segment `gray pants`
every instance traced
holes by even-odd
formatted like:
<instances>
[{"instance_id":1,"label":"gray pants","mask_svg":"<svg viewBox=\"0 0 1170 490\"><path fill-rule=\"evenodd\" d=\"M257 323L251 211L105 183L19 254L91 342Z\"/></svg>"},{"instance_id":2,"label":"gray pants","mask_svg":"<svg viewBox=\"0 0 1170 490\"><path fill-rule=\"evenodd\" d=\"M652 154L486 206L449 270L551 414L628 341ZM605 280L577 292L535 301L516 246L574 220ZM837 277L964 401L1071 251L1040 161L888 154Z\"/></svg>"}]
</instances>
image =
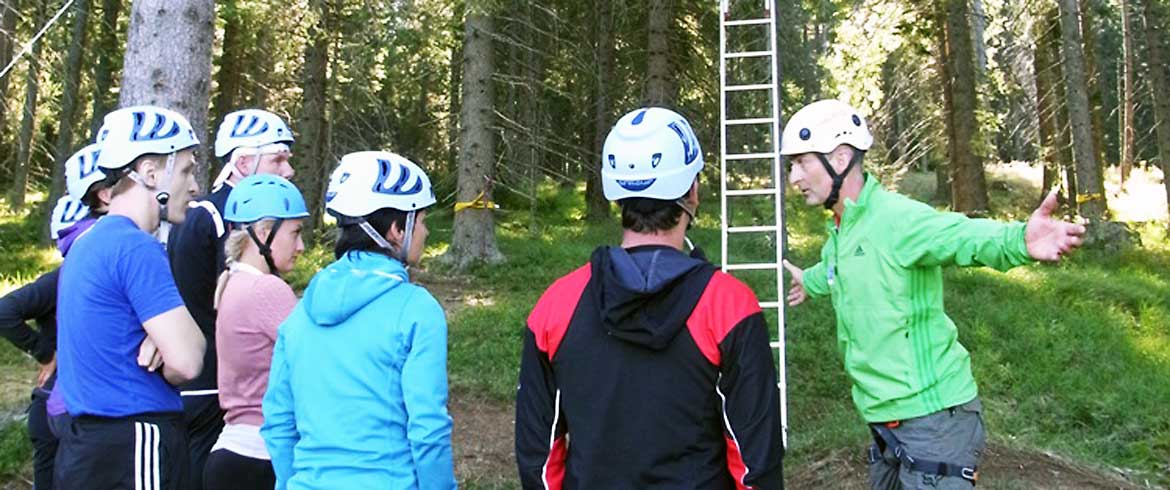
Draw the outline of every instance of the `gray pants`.
<instances>
[{"instance_id":1,"label":"gray pants","mask_svg":"<svg viewBox=\"0 0 1170 490\"><path fill-rule=\"evenodd\" d=\"M905 452L916 459L973 467L977 465L985 449L986 442L982 416L982 408L980 400L976 398L964 404L921 417L902 421L891 430ZM974 487L974 483L957 476L943 476L914 471L904 466L889 447L885 447L878 459L870 464L869 473L871 488L877 490L969 490Z\"/></svg>"}]
</instances>

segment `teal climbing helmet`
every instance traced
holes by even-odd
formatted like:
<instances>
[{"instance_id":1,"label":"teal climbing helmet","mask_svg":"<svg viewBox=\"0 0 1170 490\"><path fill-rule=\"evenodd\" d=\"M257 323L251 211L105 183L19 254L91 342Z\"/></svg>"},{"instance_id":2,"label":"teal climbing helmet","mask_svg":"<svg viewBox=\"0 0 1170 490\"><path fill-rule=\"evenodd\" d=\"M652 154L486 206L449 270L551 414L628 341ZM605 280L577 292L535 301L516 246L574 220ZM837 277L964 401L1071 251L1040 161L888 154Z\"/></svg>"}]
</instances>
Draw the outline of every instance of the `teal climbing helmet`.
<instances>
[{"instance_id":1,"label":"teal climbing helmet","mask_svg":"<svg viewBox=\"0 0 1170 490\"><path fill-rule=\"evenodd\" d=\"M276 175L253 175L245 178L235 185L226 202L224 217L226 221L234 223L251 223L268 218L281 220L303 218L309 215L303 196L297 188L288 180Z\"/></svg>"}]
</instances>

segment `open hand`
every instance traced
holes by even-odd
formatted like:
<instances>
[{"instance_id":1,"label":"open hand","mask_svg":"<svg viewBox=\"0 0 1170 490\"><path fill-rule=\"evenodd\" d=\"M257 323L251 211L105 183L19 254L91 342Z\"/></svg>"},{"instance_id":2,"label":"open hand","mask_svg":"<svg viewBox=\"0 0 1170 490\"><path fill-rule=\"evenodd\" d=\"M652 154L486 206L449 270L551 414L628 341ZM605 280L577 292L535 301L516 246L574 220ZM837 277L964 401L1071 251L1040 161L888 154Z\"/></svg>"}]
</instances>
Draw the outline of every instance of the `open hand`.
<instances>
[{"instance_id":1,"label":"open hand","mask_svg":"<svg viewBox=\"0 0 1170 490\"><path fill-rule=\"evenodd\" d=\"M1083 236L1086 230L1084 225L1059 220L1052 216L1058 207L1056 190L1052 190L1046 197L1039 207L1033 212L1026 225L1025 238L1028 254L1037 261L1055 262L1060 260L1062 256L1076 249L1082 244Z\"/></svg>"},{"instance_id":2,"label":"open hand","mask_svg":"<svg viewBox=\"0 0 1170 490\"><path fill-rule=\"evenodd\" d=\"M786 260L783 263L784 268L792 275L791 286L787 296L788 305L795 306L804 302L808 296L803 286L803 269L795 266Z\"/></svg>"}]
</instances>

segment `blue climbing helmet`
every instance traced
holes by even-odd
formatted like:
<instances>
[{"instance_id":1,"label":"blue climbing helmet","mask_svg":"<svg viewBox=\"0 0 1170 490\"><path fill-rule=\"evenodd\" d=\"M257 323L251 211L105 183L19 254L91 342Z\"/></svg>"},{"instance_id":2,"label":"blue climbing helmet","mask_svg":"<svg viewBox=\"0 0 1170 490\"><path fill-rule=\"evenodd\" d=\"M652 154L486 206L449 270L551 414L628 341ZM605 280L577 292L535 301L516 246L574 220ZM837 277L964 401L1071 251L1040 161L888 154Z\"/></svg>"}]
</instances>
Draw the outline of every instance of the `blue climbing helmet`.
<instances>
[{"instance_id":1,"label":"blue climbing helmet","mask_svg":"<svg viewBox=\"0 0 1170 490\"><path fill-rule=\"evenodd\" d=\"M285 220L305 218L309 215L303 196L293 183L282 177L274 175L252 175L240 181L230 193L225 205L224 218L237 229L245 230L259 249L269 268L270 273L278 275L271 252L271 245L280 227ZM255 231L255 223L265 219L276 220L264 241L260 240Z\"/></svg>"},{"instance_id":2,"label":"blue climbing helmet","mask_svg":"<svg viewBox=\"0 0 1170 490\"><path fill-rule=\"evenodd\" d=\"M225 205L224 219L229 222L244 224L267 218L282 219L306 218L309 214L303 196L293 183L282 177L275 175L252 175L241 180L230 193Z\"/></svg>"}]
</instances>

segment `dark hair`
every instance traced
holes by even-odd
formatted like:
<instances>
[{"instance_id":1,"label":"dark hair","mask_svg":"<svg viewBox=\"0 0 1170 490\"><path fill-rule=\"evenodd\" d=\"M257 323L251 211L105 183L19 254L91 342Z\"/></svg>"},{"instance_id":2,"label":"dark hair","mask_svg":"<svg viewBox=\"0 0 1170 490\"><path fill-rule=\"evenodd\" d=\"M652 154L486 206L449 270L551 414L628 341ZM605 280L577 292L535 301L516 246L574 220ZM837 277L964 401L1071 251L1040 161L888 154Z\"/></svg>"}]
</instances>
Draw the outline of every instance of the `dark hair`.
<instances>
[{"instance_id":1,"label":"dark hair","mask_svg":"<svg viewBox=\"0 0 1170 490\"><path fill-rule=\"evenodd\" d=\"M627 198L618 201L621 211L621 222L622 228L641 233L649 233L669 230L677 226L684 211L674 200L665 200L646 198Z\"/></svg>"},{"instance_id":2,"label":"dark hair","mask_svg":"<svg viewBox=\"0 0 1170 490\"><path fill-rule=\"evenodd\" d=\"M347 253L357 251L366 251L389 256L389 252L384 249L365 233L356 222L342 224L339 230L339 234L334 249L335 258L339 259ZM406 225L407 212L390 208L383 208L366 216L365 219L374 229L379 234L385 236L393 222L401 229L405 229Z\"/></svg>"}]
</instances>

